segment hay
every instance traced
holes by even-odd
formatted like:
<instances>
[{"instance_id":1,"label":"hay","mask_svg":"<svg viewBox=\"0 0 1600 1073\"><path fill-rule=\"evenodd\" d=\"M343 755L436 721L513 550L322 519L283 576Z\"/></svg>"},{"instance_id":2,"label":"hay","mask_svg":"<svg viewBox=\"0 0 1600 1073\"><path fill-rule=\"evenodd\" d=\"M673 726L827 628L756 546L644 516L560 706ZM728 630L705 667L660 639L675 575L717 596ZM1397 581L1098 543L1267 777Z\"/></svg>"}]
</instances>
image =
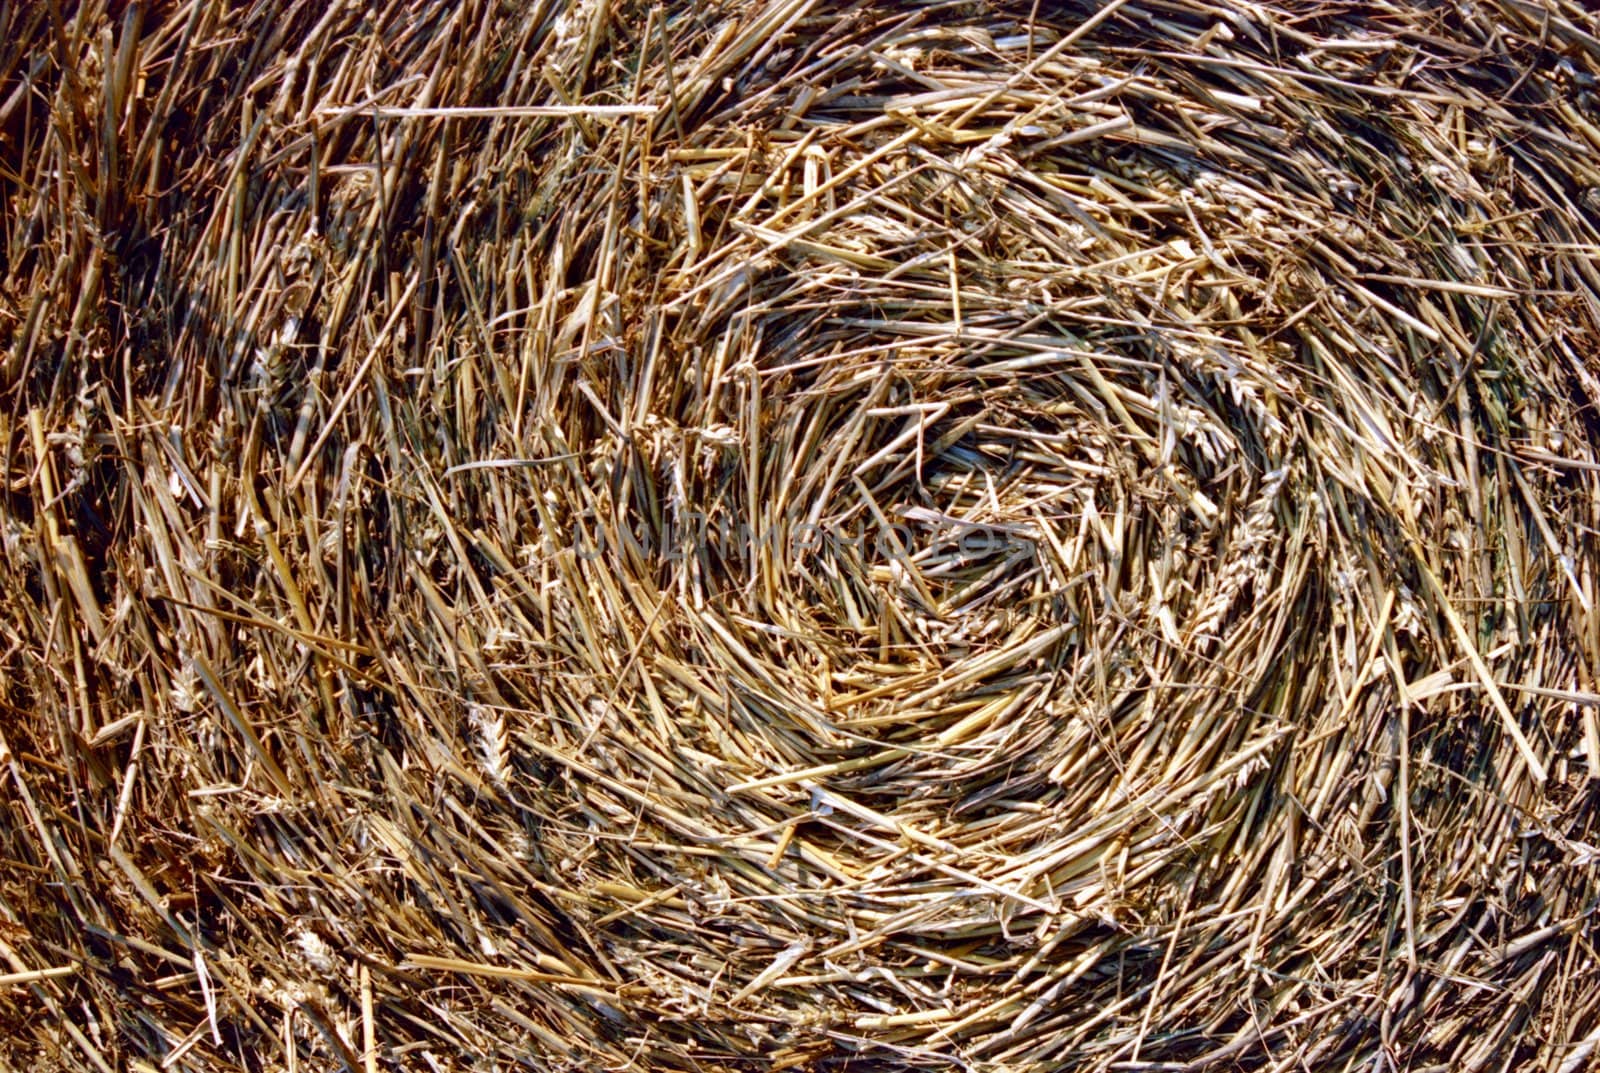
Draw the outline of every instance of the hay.
<instances>
[{"instance_id":1,"label":"hay","mask_svg":"<svg viewBox=\"0 0 1600 1073\"><path fill-rule=\"evenodd\" d=\"M1595 946L1600 392L1600 22L1567 0L1434 4L866 3L277 4L0 7L0 194L4 199L0 672L0 1062L40 1069L976 1069L1580 1070L1600 1039Z\"/></svg>"}]
</instances>

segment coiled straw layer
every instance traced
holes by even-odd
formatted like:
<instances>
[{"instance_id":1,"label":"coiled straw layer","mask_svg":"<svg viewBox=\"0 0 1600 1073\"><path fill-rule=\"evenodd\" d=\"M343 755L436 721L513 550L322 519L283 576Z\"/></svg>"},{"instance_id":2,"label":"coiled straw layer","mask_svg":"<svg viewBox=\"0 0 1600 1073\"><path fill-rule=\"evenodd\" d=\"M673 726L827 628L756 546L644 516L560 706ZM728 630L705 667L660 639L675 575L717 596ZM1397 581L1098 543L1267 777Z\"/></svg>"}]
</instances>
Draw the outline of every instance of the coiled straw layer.
<instances>
[{"instance_id":1,"label":"coiled straw layer","mask_svg":"<svg viewBox=\"0 0 1600 1073\"><path fill-rule=\"evenodd\" d=\"M1595 941L1600 391L1600 24L1577 3L832 3L265 3L233 10L192 3L8 7L0 16L0 196L4 197L0 654L0 1011L9 1063L77 1069L1581 1070L1600 1039Z\"/></svg>"}]
</instances>

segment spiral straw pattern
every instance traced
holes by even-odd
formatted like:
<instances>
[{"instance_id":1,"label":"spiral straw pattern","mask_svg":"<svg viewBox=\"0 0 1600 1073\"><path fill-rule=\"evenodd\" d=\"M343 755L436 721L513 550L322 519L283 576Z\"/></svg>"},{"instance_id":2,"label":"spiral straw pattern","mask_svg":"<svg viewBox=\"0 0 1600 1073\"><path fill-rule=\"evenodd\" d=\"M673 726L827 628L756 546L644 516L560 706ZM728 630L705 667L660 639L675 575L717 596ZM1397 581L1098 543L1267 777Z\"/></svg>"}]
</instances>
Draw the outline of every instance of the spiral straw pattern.
<instances>
[{"instance_id":1,"label":"spiral straw pattern","mask_svg":"<svg viewBox=\"0 0 1600 1073\"><path fill-rule=\"evenodd\" d=\"M1600 23L1576 3L835 2L258 4L236 11L191 4L13 10L0 65L0 192L5 200L2 553L0 939L11 1062L44 1052L62 1068L742 1070L1583 1069L1600 1038L1596 966L1600 470Z\"/></svg>"}]
</instances>

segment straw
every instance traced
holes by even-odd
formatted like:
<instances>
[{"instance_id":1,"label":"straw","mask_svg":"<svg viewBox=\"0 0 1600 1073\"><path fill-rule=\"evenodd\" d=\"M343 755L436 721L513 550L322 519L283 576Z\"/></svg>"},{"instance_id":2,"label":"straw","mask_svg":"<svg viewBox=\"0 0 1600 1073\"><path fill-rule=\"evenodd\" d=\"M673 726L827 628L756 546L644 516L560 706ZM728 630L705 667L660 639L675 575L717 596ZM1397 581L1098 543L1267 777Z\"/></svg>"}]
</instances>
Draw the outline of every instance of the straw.
<instances>
[{"instance_id":1,"label":"straw","mask_svg":"<svg viewBox=\"0 0 1600 1073\"><path fill-rule=\"evenodd\" d=\"M0 783L0 1067L114 1070L719 1070L1579 1070L1600 1041L1595 921L1600 857L1600 419L1600 19L1573 0L1336 3L555 0L533 4L0 4Z\"/></svg>"}]
</instances>

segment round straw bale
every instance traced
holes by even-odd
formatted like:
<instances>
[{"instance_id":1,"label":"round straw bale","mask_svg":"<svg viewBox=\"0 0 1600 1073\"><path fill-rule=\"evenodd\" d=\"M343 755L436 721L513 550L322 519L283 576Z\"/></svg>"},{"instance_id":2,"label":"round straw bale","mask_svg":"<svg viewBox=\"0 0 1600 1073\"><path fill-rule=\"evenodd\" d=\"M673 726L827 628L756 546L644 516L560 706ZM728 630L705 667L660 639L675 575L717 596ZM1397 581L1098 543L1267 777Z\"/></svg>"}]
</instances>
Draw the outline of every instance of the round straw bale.
<instances>
[{"instance_id":1,"label":"round straw bale","mask_svg":"<svg viewBox=\"0 0 1600 1073\"><path fill-rule=\"evenodd\" d=\"M1600 371L1600 22L1579 3L847 2L816 0L217 5L184 3L0 10L0 196L4 201L0 639L0 1062L66 1069L1079 1070L1584 1069L1600 1039L1596 791L1600 786Z\"/></svg>"}]
</instances>

